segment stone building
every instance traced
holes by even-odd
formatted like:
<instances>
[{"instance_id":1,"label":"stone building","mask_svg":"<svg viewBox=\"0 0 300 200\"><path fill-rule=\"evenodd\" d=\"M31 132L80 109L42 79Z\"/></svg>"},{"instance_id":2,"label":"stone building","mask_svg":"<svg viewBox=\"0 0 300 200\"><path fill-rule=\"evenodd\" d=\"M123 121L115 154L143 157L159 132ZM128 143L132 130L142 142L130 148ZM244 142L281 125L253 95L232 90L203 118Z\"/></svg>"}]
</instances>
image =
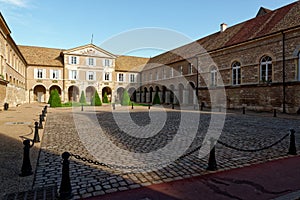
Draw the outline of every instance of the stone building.
<instances>
[{"instance_id":1,"label":"stone building","mask_svg":"<svg viewBox=\"0 0 300 200\"><path fill-rule=\"evenodd\" d=\"M26 102L25 94L26 86L26 78L25 80L26 72L26 62L25 60L11 36L11 32L3 17L0 12L0 109L6 102L10 105L15 106Z\"/></svg>"},{"instance_id":2,"label":"stone building","mask_svg":"<svg viewBox=\"0 0 300 200\"><path fill-rule=\"evenodd\" d=\"M220 101L219 106L225 106L228 108L239 108L246 105L248 109L263 110L270 110L276 108L288 112L299 112L300 104L300 19L300 2L298 1L273 11L263 8L260 9L256 17L230 27L223 23L220 27L220 31L191 43L162 54L150 59L148 65L141 74L143 85L138 92L141 97L138 101L145 102L151 102L154 92L158 91L163 102L170 103L191 104L196 103L197 95L199 100L209 106L212 106L211 94L219 90L224 90L225 94Z\"/></svg>"}]
</instances>

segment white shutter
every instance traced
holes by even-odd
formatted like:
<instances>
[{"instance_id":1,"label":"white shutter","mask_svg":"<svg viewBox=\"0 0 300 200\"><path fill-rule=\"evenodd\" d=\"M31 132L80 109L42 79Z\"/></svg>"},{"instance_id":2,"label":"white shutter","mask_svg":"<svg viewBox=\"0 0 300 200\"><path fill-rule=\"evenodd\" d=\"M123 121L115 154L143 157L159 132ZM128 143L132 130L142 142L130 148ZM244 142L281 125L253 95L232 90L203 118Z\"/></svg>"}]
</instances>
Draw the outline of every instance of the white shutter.
<instances>
[{"instance_id":1,"label":"white shutter","mask_svg":"<svg viewBox=\"0 0 300 200\"><path fill-rule=\"evenodd\" d=\"M72 64L72 56L67 57L69 58L69 64Z\"/></svg>"},{"instance_id":2,"label":"white shutter","mask_svg":"<svg viewBox=\"0 0 300 200\"><path fill-rule=\"evenodd\" d=\"M61 76L61 70L58 70L58 79L61 80L62 79Z\"/></svg>"},{"instance_id":3,"label":"white shutter","mask_svg":"<svg viewBox=\"0 0 300 200\"><path fill-rule=\"evenodd\" d=\"M53 71L54 70L50 69L50 73L49 78L52 79L53 79ZM43 73L44 73L44 72L43 71Z\"/></svg>"},{"instance_id":4,"label":"white shutter","mask_svg":"<svg viewBox=\"0 0 300 200\"><path fill-rule=\"evenodd\" d=\"M81 57L77 56L76 59L76 63L77 65L80 64L80 59L79 58Z\"/></svg>"},{"instance_id":5,"label":"white shutter","mask_svg":"<svg viewBox=\"0 0 300 200\"><path fill-rule=\"evenodd\" d=\"M113 65L113 60L111 58L109 61L109 66L112 67Z\"/></svg>"},{"instance_id":6,"label":"white shutter","mask_svg":"<svg viewBox=\"0 0 300 200\"><path fill-rule=\"evenodd\" d=\"M109 72L109 81L112 81L112 74L113 73Z\"/></svg>"},{"instance_id":7,"label":"white shutter","mask_svg":"<svg viewBox=\"0 0 300 200\"><path fill-rule=\"evenodd\" d=\"M89 72L87 70L86 72L86 80L89 80L88 76Z\"/></svg>"},{"instance_id":8,"label":"white shutter","mask_svg":"<svg viewBox=\"0 0 300 200\"><path fill-rule=\"evenodd\" d=\"M104 68L105 64L105 59L103 59L102 61L102 65Z\"/></svg>"},{"instance_id":9,"label":"white shutter","mask_svg":"<svg viewBox=\"0 0 300 200\"><path fill-rule=\"evenodd\" d=\"M93 72L93 79L95 82L96 78L96 72Z\"/></svg>"},{"instance_id":10,"label":"white shutter","mask_svg":"<svg viewBox=\"0 0 300 200\"><path fill-rule=\"evenodd\" d=\"M37 79L37 73L38 71L35 67L34 69L34 79Z\"/></svg>"},{"instance_id":11,"label":"white shutter","mask_svg":"<svg viewBox=\"0 0 300 200\"><path fill-rule=\"evenodd\" d=\"M43 74L43 79L46 79L46 69L43 69L43 73L42 76Z\"/></svg>"},{"instance_id":12,"label":"white shutter","mask_svg":"<svg viewBox=\"0 0 300 200\"><path fill-rule=\"evenodd\" d=\"M119 82L119 73L117 73L117 82Z\"/></svg>"},{"instance_id":13,"label":"white shutter","mask_svg":"<svg viewBox=\"0 0 300 200\"><path fill-rule=\"evenodd\" d=\"M69 80L72 80L72 70L69 70Z\"/></svg>"}]
</instances>

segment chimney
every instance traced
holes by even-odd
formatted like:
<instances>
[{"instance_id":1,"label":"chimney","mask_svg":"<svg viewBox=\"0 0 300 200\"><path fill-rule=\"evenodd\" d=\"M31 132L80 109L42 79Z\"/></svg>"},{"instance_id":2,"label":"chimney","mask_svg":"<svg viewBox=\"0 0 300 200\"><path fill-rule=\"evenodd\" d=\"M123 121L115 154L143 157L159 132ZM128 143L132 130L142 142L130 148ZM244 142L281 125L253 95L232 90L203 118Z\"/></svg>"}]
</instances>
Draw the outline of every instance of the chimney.
<instances>
[{"instance_id":1,"label":"chimney","mask_svg":"<svg viewBox=\"0 0 300 200\"><path fill-rule=\"evenodd\" d=\"M224 32L227 28L227 24L223 23L220 25L220 32Z\"/></svg>"}]
</instances>

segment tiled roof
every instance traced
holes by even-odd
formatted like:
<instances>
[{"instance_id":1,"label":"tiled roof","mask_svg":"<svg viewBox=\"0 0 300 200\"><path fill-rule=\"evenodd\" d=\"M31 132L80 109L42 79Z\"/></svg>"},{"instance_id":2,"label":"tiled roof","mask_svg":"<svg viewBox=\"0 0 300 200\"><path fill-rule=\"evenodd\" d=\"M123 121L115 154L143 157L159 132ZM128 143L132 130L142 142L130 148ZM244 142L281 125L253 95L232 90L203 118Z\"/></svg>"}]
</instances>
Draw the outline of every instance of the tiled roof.
<instances>
[{"instance_id":1,"label":"tiled roof","mask_svg":"<svg viewBox=\"0 0 300 200\"><path fill-rule=\"evenodd\" d=\"M142 70L145 65L149 60L149 58L138 57L130 56L120 56L116 58L115 69L117 71L131 71L138 72Z\"/></svg>"},{"instance_id":2,"label":"tiled roof","mask_svg":"<svg viewBox=\"0 0 300 200\"><path fill-rule=\"evenodd\" d=\"M29 65L35 65L50 66L54 66L63 67L63 58L61 55L62 49L47 48L43 47L27 46L18 45L18 47Z\"/></svg>"},{"instance_id":3,"label":"tiled roof","mask_svg":"<svg viewBox=\"0 0 300 200\"><path fill-rule=\"evenodd\" d=\"M297 1L293 3L273 11L267 10L267 13L228 28L224 32L220 32L220 31L206 37L200 39L195 42L186 45L170 51L159 55L150 59L149 63L154 63L167 64L179 61L183 58L187 58L192 57L202 52L200 45L208 52L238 44L254 39L261 37L300 25L300 2Z\"/></svg>"}]
</instances>

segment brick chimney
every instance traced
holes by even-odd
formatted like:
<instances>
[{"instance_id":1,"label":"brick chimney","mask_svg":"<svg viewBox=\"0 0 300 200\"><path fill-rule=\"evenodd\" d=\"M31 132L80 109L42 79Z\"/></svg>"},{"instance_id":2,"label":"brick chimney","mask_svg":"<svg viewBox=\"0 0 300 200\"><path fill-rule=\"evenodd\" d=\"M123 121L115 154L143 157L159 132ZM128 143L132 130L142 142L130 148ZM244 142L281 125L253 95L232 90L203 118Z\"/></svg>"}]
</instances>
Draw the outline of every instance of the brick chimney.
<instances>
[{"instance_id":1,"label":"brick chimney","mask_svg":"<svg viewBox=\"0 0 300 200\"><path fill-rule=\"evenodd\" d=\"M226 23L222 23L221 25L220 23L220 32L224 32L227 28L227 24Z\"/></svg>"}]
</instances>

